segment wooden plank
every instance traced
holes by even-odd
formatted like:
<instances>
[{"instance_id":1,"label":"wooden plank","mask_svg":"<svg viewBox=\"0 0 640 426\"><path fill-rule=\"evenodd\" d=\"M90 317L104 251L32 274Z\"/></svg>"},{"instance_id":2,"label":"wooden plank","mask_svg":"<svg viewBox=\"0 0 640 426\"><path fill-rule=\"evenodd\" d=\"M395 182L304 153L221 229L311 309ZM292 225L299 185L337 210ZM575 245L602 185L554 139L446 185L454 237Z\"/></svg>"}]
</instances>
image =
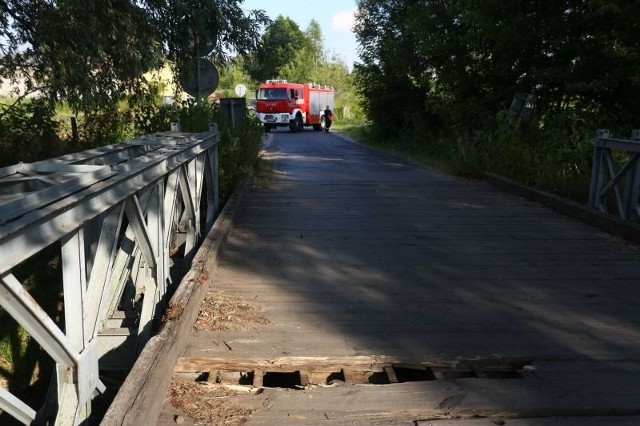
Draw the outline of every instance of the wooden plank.
<instances>
[{"instance_id":1,"label":"wooden plank","mask_svg":"<svg viewBox=\"0 0 640 426\"><path fill-rule=\"evenodd\" d=\"M383 366L402 361L398 359L381 355L379 356L346 356L342 357L312 356L289 357L285 356L268 359L258 358L205 357L201 358L189 357L179 357L175 364L174 373L183 373L216 370L239 371L249 371L257 369L262 371L283 372L295 370L321 370L334 371L336 366L347 369L351 372L376 370L381 371Z\"/></svg>"},{"instance_id":2,"label":"wooden plank","mask_svg":"<svg viewBox=\"0 0 640 426\"><path fill-rule=\"evenodd\" d=\"M384 366L383 369L388 379L389 383L398 383L398 379L395 372L393 368L393 366Z\"/></svg>"},{"instance_id":3,"label":"wooden plank","mask_svg":"<svg viewBox=\"0 0 640 426\"><path fill-rule=\"evenodd\" d=\"M572 383L563 377L556 381L545 375L543 380L551 379L552 386L545 386L545 396L539 394L540 378L516 380L468 379L452 381L415 382L384 385L348 385L310 388L298 391L271 389L266 389L262 394L253 396L251 402L246 399L235 399L236 403L261 407L266 400L268 404L253 412L249 425L278 424L295 418L296 424L310 424L328 419L349 424L354 421L367 421L374 424L381 423L398 424L426 419L434 420L456 418L465 419L484 418L485 422L492 419L508 419L507 424L519 417L534 417L609 416L615 413L616 417L607 417L608 421L600 424L614 424L619 415L637 419L635 409L639 400L632 387L626 386L638 377L627 380L619 376L617 385L624 385L616 393L616 399L603 399L600 393L592 393L580 383ZM604 392L613 391L615 386L605 385ZM530 397L533 393L537 396L533 401Z\"/></svg>"},{"instance_id":4,"label":"wooden plank","mask_svg":"<svg viewBox=\"0 0 640 426\"><path fill-rule=\"evenodd\" d=\"M264 370L263 370L255 368L253 370L254 377L253 378L253 386L256 387L263 387Z\"/></svg>"},{"instance_id":5,"label":"wooden plank","mask_svg":"<svg viewBox=\"0 0 640 426\"><path fill-rule=\"evenodd\" d=\"M565 416L561 417L533 418L520 419L495 417L493 418L468 419L421 420L415 421L415 426L487 426L496 425L519 426L608 426L612 425L623 426L635 426L640 422L640 418L636 417L568 417Z\"/></svg>"}]
</instances>

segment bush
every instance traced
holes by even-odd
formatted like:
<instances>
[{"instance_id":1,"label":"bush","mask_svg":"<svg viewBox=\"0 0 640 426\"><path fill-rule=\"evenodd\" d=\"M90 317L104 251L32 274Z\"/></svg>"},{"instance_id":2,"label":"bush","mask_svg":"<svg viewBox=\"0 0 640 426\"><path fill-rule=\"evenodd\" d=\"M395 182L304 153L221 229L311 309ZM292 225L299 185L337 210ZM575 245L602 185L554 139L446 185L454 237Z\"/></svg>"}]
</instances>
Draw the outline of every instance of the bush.
<instances>
[{"instance_id":1,"label":"bush","mask_svg":"<svg viewBox=\"0 0 640 426\"><path fill-rule=\"evenodd\" d=\"M429 115L412 114L411 127L407 127L395 137L376 131L376 127L370 127L367 133L360 132L360 138L382 148L411 158L419 162L468 178L482 178L483 172L490 172L508 177L523 184L531 186L583 203L587 202L593 151L593 129L569 114L558 114L544 122L534 122L526 129L507 125L505 112L498 114L492 122L479 113L473 115L473 120L448 110L446 114Z\"/></svg>"},{"instance_id":2,"label":"bush","mask_svg":"<svg viewBox=\"0 0 640 426\"><path fill-rule=\"evenodd\" d=\"M248 116L243 124L233 128L223 115L218 104L202 103L188 101L183 103L178 113L182 132L200 132L207 131L211 122L217 123L220 134L219 157L220 174L219 178L220 186L220 199L221 203L227 200L237 185L254 170L258 159L264 133L261 123L254 116Z\"/></svg>"},{"instance_id":3,"label":"bush","mask_svg":"<svg viewBox=\"0 0 640 426\"><path fill-rule=\"evenodd\" d=\"M60 127L55 118L55 109L53 105L41 99L19 102L9 105L4 103L0 118L0 149L3 153L0 166L6 166L23 162L32 162L47 158L56 157L62 153L62 144L58 134Z\"/></svg>"},{"instance_id":4,"label":"bush","mask_svg":"<svg viewBox=\"0 0 640 426\"><path fill-rule=\"evenodd\" d=\"M526 130L509 128L503 119L505 114L500 114L493 128L477 133L477 162L483 170L506 176L527 185L539 188L582 203L587 201L593 151L593 136L591 132L575 125L575 121L566 115L558 115L544 123L535 123Z\"/></svg>"}]
</instances>

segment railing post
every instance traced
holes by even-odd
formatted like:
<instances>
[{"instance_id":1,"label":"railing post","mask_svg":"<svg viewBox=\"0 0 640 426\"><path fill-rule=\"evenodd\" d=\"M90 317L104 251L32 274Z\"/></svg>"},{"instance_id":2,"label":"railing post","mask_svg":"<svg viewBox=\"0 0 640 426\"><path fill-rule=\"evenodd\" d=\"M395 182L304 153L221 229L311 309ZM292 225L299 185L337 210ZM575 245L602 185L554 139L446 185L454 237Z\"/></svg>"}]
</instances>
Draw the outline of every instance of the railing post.
<instances>
[{"instance_id":1,"label":"railing post","mask_svg":"<svg viewBox=\"0 0 640 426\"><path fill-rule=\"evenodd\" d=\"M626 217L630 219L635 216L636 220L640 215L640 153L635 152L629 160L633 163L630 168L626 178L627 184L625 195L627 203L626 210ZM640 141L640 129L631 129L631 140L636 141Z\"/></svg>"},{"instance_id":2,"label":"railing post","mask_svg":"<svg viewBox=\"0 0 640 426\"><path fill-rule=\"evenodd\" d=\"M589 208L601 210L599 195L601 187L603 169L602 171L603 151L604 149L601 142L609 137L609 131L606 129L598 129L596 132L596 140L594 150L590 186L588 205Z\"/></svg>"},{"instance_id":3,"label":"railing post","mask_svg":"<svg viewBox=\"0 0 640 426\"><path fill-rule=\"evenodd\" d=\"M206 158L205 176L206 182L208 188L207 199L206 229L209 229L213 224L219 208L219 160L218 156L219 151L218 144L215 144L212 151L210 153ZM219 135L216 123L209 123L209 133L213 135L213 137L219 140Z\"/></svg>"}]
</instances>

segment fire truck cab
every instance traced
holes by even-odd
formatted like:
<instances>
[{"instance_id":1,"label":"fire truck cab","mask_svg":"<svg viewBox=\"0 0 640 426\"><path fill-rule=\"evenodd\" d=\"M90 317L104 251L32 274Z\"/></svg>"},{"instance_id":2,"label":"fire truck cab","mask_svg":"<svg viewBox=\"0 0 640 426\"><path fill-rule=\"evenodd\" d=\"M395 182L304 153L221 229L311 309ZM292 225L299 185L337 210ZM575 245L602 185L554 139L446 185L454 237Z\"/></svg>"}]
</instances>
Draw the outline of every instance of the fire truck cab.
<instances>
[{"instance_id":1,"label":"fire truck cab","mask_svg":"<svg viewBox=\"0 0 640 426\"><path fill-rule=\"evenodd\" d=\"M291 83L285 80L268 80L259 86L256 92L256 112L259 119L263 124L266 132L280 126L288 126L292 132L302 131L305 126L312 126L314 130L319 131L323 130L325 126L324 110L328 106L332 111L334 107L334 87L312 83Z\"/></svg>"}]
</instances>

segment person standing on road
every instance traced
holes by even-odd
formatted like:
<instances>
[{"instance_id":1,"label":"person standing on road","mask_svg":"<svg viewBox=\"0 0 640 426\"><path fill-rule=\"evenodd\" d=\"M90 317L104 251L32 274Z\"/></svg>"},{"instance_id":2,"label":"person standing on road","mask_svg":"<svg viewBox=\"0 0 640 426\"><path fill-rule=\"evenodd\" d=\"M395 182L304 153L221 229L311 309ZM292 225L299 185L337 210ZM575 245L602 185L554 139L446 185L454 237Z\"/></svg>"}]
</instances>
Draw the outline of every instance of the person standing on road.
<instances>
[{"instance_id":1,"label":"person standing on road","mask_svg":"<svg viewBox=\"0 0 640 426\"><path fill-rule=\"evenodd\" d=\"M325 132L328 132L330 127L333 120L333 114L329 106L330 105L327 105L325 111L324 109L325 125Z\"/></svg>"}]
</instances>

